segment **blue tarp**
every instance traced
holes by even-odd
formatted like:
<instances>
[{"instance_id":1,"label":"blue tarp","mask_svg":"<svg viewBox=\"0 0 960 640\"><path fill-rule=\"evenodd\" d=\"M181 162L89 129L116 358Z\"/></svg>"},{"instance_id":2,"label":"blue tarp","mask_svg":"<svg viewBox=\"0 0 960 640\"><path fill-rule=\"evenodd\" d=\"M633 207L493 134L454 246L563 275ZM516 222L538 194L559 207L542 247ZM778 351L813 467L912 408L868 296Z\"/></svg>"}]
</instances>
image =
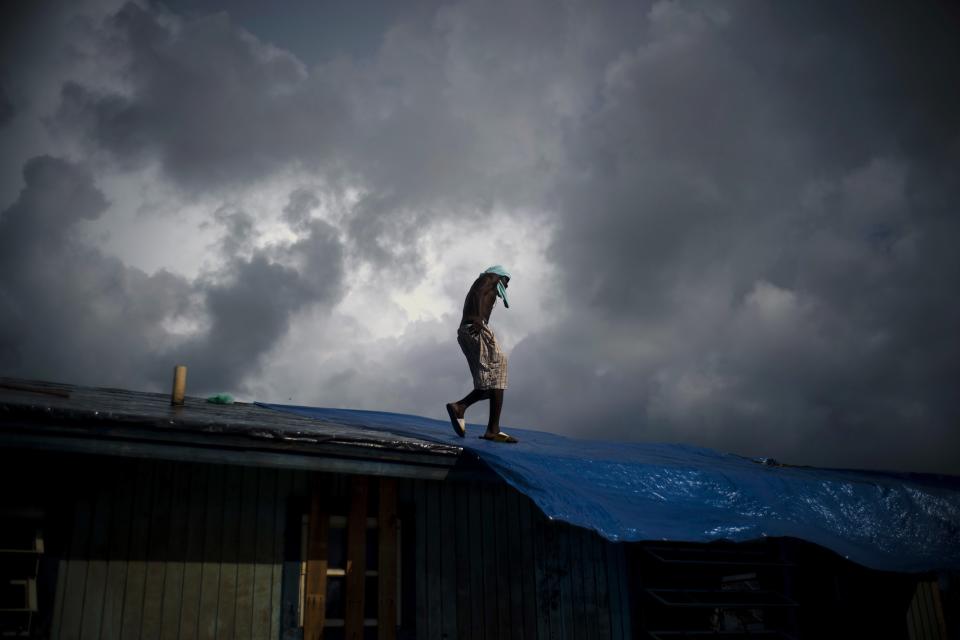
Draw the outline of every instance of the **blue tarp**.
<instances>
[{"instance_id":1,"label":"blue tarp","mask_svg":"<svg viewBox=\"0 0 960 640\"><path fill-rule=\"evenodd\" d=\"M402 414L264 404L268 408L292 412L330 423L343 424L456 445L476 454L513 487L530 497L548 517L590 529L612 541L745 541L768 537L789 536L816 543L860 564L877 569L906 572L960 569L960 478L950 476L767 465L753 459L682 444L625 443L574 439L537 431L505 429L522 440L518 445L497 444L478 439L484 427L469 424L467 439L457 438L448 422Z\"/></svg>"}]
</instances>

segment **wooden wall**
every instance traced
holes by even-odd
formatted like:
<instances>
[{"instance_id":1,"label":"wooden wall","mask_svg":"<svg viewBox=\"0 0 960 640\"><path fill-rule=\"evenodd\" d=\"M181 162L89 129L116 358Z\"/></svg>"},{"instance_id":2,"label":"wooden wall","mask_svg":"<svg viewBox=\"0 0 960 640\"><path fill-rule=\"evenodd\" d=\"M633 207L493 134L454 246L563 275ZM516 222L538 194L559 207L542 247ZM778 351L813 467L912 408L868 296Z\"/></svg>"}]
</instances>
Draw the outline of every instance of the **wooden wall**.
<instances>
[{"instance_id":1,"label":"wooden wall","mask_svg":"<svg viewBox=\"0 0 960 640\"><path fill-rule=\"evenodd\" d=\"M416 556L427 560L416 565L416 637L421 639L456 638L473 640L552 638L631 638L626 570L622 545L610 544L592 532L550 521L526 497L503 484L412 481L400 485L400 499L416 503Z\"/></svg>"},{"instance_id":2,"label":"wooden wall","mask_svg":"<svg viewBox=\"0 0 960 640\"><path fill-rule=\"evenodd\" d=\"M85 477L73 480L72 530L58 576L52 638L280 638L285 534L289 497L307 497L312 483L326 483L328 493L348 495L349 476L311 474L307 472L221 465L103 459ZM421 639L562 638L631 638L624 550L590 532L547 520L529 499L501 483L398 480L402 532L413 556L404 553L403 572L412 572L403 583L415 589L402 625Z\"/></svg>"},{"instance_id":3,"label":"wooden wall","mask_svg":"<svg viewBox=\"0 0 960 640\"><path fill-rule=\"evenodd\" d=\"M938 583L936 580L919 580L907 613L907 627L910 640L948 640L948 636Z\"/></svg>"},{"instance_id":4,"label":"wooden wall","mask_svg":"<svg viewBox=\"0 0 960 640\"><path fill-rule=\"evenodd\" d=\"M278 638L285 496L301 488L306 475L282 470L153 461L90 460L99 462L86 477L70 479L75 492L72 531L59 572L52 633L53 638L140 638L149 639Z\"/></svg>"}]
</instances>

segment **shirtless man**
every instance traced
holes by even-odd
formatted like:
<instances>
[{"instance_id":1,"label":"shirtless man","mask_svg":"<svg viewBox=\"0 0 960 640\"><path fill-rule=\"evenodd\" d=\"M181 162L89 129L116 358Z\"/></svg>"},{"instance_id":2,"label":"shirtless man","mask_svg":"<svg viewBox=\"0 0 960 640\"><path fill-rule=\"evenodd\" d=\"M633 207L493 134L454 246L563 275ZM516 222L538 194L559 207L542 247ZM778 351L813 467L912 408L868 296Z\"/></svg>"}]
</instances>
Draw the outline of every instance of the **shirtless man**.
<instances>
[{"instance_id":1,"label":"shirtless man","mask_svg":"<svg viewBox=\"0 0 960 640\"><path fill-rule=\"evenodd\" d=\"M486 432L480 437L495 442L516 443L517 439L500 430L499 423L504 393L507 386L507 359L501 350L493 333L488 326L489 317L498 297L503 299L505 308L509 308L506 291L511 276L500 264L489 268L476 279L467 294L464 304L462 319L458 331L458 341L467 360L474 381L474 390L459 401L447 404L446 408L455 432L461 437L465 437L465 410L479 400L490 400L489 418Z\"/></svg>"}]
</instances>

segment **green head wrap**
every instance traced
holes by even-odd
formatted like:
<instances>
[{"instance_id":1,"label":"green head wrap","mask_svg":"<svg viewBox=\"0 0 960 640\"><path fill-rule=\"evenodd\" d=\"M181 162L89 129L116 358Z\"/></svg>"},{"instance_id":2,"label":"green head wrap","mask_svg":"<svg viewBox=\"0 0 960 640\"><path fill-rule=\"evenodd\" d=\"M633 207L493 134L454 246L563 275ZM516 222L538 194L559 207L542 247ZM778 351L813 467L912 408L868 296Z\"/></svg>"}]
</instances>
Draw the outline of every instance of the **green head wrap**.
<instances>
[{"instance_id":1,"label":"green head wrap","mask_svg":"<svg viewBox=\"0 0 960 640\"><path fill-rule=\"evenodd\" d=\"M509 279L511 276L509 272L501 265L494 265L485 270L484 274L492 273ZM497 282L497 292L499 297L503 299L505 308L509 308L509 304L505 288L502 282Z\"/></svg>"}]
</instances>

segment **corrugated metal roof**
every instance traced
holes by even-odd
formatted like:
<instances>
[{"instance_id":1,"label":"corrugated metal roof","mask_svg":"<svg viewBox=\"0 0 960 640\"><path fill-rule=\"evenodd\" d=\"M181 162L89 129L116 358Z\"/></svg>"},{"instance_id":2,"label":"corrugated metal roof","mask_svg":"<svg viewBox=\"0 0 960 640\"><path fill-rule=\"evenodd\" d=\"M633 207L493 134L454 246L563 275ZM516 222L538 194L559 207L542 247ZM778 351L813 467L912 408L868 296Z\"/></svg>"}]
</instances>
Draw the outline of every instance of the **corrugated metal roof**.
<instances>
[{"instance_id":1,"label":"corrugated metal roof","mask_svg":"<svg viewBox=\"0 0 960 640\"><path fill-rule=\"evenodd\" d=\"M199 398L187 397L183 406L171 406L168 394L82 386L0 377L0 441L7 445L105 453L314 468L349 472L442 477L459 458L462 448L327 420L319 420L273 411L243 402L220 406ZM426 474L402 468L412 466L427 470Z\"/></svg>"}]
</instances>

